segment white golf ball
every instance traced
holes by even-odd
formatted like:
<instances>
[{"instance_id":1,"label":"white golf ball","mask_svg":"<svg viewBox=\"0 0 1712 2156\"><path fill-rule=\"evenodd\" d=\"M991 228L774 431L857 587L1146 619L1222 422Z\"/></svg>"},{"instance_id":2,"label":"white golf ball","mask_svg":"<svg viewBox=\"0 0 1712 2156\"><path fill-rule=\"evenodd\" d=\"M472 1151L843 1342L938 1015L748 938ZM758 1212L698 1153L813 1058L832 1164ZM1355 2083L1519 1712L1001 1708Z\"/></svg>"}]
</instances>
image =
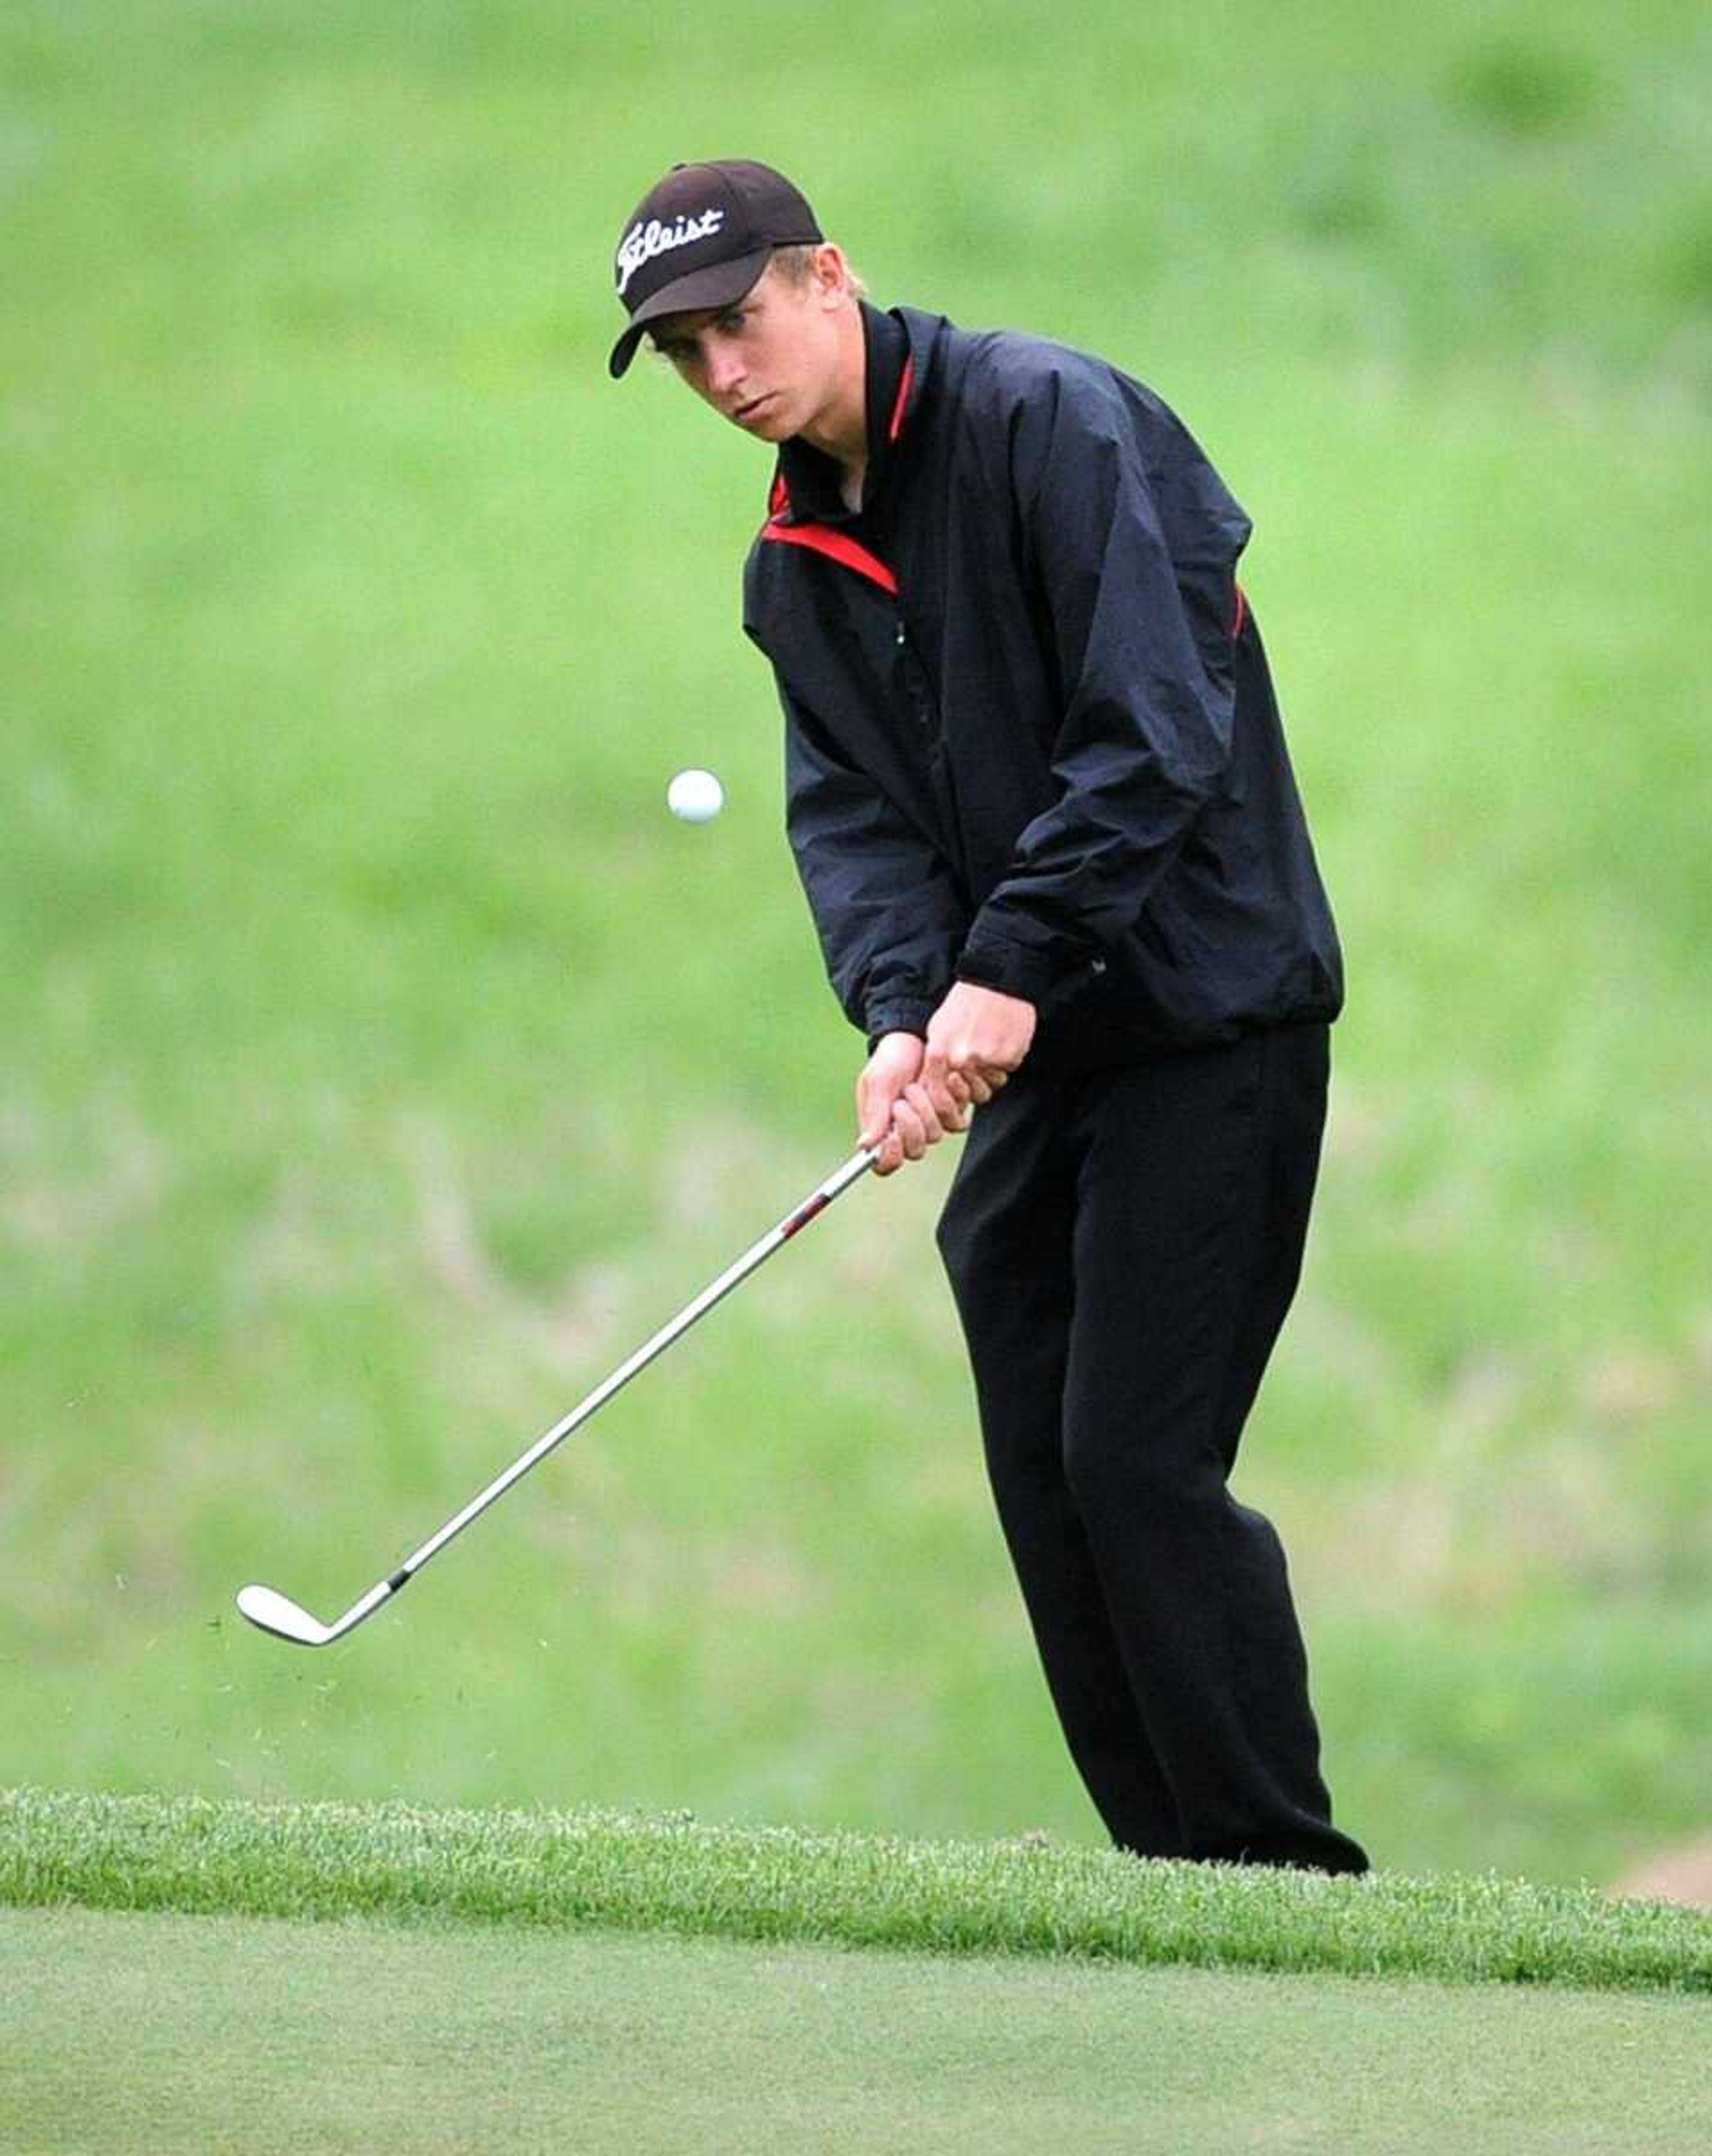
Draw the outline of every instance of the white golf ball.
<instances>
[{"instance_id":1,"label":"white golf ball","mask_svg":"<svg viewBox=\"0 0 1712 2156\"><path fill-rule=\"evenodd\" d=\"M705 769L692 768L680 772L671 780L667 794L668 807L674 815L688 823L702 824L717 817L724 803L724 788L716 776Z\"/></svg>"}]
</instances>

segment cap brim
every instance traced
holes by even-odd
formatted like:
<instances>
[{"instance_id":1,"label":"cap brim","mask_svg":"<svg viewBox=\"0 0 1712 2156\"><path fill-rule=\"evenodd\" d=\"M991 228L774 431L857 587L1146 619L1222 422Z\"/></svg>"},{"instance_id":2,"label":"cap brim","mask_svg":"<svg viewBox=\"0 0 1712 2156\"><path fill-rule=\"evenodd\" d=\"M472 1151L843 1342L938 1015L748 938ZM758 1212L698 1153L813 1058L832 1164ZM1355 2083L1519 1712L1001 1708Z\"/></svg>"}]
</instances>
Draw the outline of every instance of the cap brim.
<instances>
[{"instance_id":1,"label":"cap brim","mask_svg":"<svg viewBox=\"0 0 1712 2156\"><path fill-rule=\"evenodd\" d=\"M609 372L615 380L627 372L641 336L652 324L668 315L727 306L746 295L760 279L773 249L770 244L752 253L694 271L660 289L639 306L609 355Z\"/></svg>"}]
</instances>

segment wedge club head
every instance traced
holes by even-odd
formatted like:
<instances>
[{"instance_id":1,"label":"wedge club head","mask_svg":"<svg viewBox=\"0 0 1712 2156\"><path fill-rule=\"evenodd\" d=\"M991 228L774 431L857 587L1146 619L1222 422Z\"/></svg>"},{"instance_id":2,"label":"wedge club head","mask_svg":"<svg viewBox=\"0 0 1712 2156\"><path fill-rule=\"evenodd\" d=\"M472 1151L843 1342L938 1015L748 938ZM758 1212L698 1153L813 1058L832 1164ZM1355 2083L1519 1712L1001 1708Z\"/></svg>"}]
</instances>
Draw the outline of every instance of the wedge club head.
<instances>
[{"instance_id":1,"label":"wedge club head","mask_svg":"<svg viewBox=\"0 0 1712 2156\"><path fill-rule=\"evenodd\" d=\"M237 1598L238 1609L252 1624L290 1642L314 1646L324 1645L336 1635L336 1629L325 1626L290 1599L264 1584L249 1584L241 1589Z\"/></svg>"}]
</instances>

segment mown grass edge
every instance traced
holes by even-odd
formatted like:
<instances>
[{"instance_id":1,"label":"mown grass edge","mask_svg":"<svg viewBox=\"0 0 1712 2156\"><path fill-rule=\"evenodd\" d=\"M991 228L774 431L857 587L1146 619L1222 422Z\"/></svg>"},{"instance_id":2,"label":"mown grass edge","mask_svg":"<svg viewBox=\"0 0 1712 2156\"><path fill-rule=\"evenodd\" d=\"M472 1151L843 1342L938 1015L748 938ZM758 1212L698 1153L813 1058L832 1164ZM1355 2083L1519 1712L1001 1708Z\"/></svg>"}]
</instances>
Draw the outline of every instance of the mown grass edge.
<instances>
[{"instance_id":1,"label":"mown grass edge","mask_svg":"<svg viewBox=\"0 0 1712 2156\"><path fill-rule=\"evenodd\" d=\"M777 1827L720 1826L681 1815L427 1809L407 1804L274 1804L197 1797L75 1794L19 1787L0 1790L0 1903L324 1920L363 1917L415 1922L516 1922L974 1954L1041 1955L1233 1969L1712 1994L1712 1917L1658 1902L1613 1899L1590 1887L1544 1887L1493 1875L1415 1878L1383 1871L1357 1880L1243 1867L1135 1861L1124 1854L1037 1841L927 1841Z\"/></svg>"}]
</instances>

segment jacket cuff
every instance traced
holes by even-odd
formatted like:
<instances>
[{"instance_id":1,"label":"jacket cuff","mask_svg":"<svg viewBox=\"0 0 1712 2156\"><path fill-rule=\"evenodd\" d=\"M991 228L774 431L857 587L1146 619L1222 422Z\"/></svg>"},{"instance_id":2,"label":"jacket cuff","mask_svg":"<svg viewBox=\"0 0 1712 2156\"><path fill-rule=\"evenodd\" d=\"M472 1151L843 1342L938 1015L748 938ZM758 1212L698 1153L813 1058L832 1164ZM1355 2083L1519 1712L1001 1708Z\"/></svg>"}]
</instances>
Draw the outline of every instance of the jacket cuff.
<instances>
[{"instance_id":1,"label":"jacket cuff","mask_svg":"<svg viewBox=\"0 0 1712 2156\"><path fill-rule=\"evenodd\" d=\"M1039 1006L1046 1003L1059 977L1059 971L1045 955L1018 944L993 937L976 937L966 945L956 967L956 978L963 983L993 989Z\"/></svg>"},{"instance_id":2,"label":"jacket cuff","mask_svg":"<svg viewBox=\"0 0 1712 2156\"><path fill-rule=\"evenodd\" d=\"M865 1029L870 1055L886 1034L903 1032L925 1038L935 1005L925 999L889 1001L870 1007L866 1015Z\"/></svg>"}]
</instances>

